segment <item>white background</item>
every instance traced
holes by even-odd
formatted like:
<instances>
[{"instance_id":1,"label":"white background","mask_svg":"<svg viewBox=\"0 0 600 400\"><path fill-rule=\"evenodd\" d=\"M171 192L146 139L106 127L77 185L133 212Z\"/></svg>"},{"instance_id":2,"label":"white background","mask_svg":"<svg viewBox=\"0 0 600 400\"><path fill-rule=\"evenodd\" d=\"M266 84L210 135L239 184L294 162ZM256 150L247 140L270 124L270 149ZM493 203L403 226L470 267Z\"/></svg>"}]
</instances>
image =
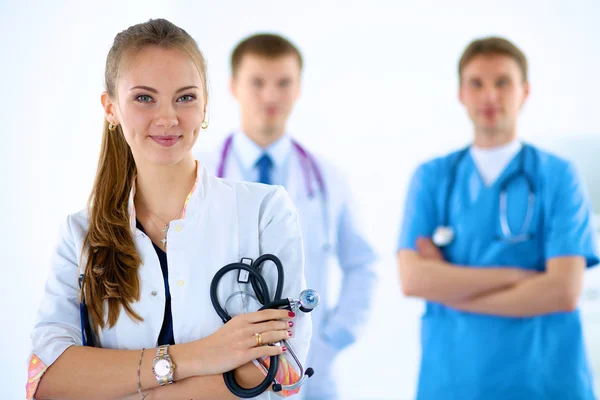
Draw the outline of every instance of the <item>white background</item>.
<instances>
[{"instance_id":1,"label":"white background","mask_svg":"<svg viewBox=\"0 0 600 400\"><path fill-rule=\"evenodd\" d=\"M522 47L530 61L531 96L520 121L521 138L568 153L586 152L585 176L592 192L600 193L600 182L593 180L595 159L600 149L600 113L597 108L600 91L600 6L596 0L546 1L508 0L496 3L472 0L439 1L324 1L314 2L254 1L160 1L42 2L0 0L0 184L2 271L0 342L2 346L0 369L2 399L24 399L29 337L59 226L66 215L84 207L91 187L97 161L103 116L98 96L102 93L104 61L116 32L150 18L165 17L194 35L209 61L211 126L197 146L208 149L238 124L237 106L228 92L229 54L236 42L246 35L260 31L278 32L294 40L305 56L303 93L290 121L289 130L310 148L326 155L348 172L370 237L381 257L378 267L379 283L371 320L361 341L339 357L337 364L343 399L412 399L419 362L418 332L421 302L400 297L394 254L400 213L409 177L417 163L467 143L472 131L457 98L456 64L464 47L475 37L493 34L503 35ZM586 332L590 340L590 354L600 375L600 302L598 273L588 276L585 309ZM600 195L594 199L600 211Z\"/></svg>"}]
</instances>

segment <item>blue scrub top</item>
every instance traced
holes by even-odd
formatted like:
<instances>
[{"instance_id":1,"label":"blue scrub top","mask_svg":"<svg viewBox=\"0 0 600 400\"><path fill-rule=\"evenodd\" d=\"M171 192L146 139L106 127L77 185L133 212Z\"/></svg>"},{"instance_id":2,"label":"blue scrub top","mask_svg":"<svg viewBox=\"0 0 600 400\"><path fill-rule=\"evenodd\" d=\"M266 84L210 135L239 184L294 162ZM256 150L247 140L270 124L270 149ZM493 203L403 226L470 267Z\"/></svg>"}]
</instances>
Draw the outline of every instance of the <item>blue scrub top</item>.
<instances>
[{"instance_id":1,"label":"blue scrub top","mask_svg":"<svg viewBox=\"0 0 600 400\"><path fill-rule=\"evenodd\" d=\"M592 376L586 356L579 311L556 313L528 318L502 317L463 312L428 300L422 320L422 357L418 391L418 400L520 399L594 399ZM523 150L509 164L498 179L490 186L485 186L469 151L458 164L456 180L449 203L448 223L455 229L455 240L442 250L447 261L456 264L477 267L516 267L544 271L546 262L553 257L568 256L583 256L588 267L598 264L597 239L593 228L591 208L587 194L572 164L560 158L529 145L524 145ZM398 248L415 250L417 237L431 237L434 231L442 222L452 167L460 152L456 152L421 165L413 176L407 199ZM529 240L513 243L503 240L499 214L500 188L505 179L519 170L520 157L525 156L525 171L533 180L536 198ZM526 214L528 189L525 177L512 181L507 190L507 219L513 233L519 233Z\"/></svg>"}]
</instances>

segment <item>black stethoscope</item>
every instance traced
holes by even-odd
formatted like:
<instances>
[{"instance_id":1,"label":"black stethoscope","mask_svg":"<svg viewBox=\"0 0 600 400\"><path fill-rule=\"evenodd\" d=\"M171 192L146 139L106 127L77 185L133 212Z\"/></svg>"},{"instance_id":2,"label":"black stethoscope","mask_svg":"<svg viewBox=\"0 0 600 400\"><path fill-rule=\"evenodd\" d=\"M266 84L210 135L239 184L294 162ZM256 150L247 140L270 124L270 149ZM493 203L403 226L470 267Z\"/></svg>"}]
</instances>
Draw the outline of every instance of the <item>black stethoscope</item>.
<instances>
[{"instance_id":1,"label":"black stethoscope","mask_svg":"<svg viewBox=\"0 0 600 400\"><path fill-rule=\"evenodd\" d=\"M295 313L300 312L309 313L319 304L320 298L319 294L316 290L310 289L303 290L297 299L289 298L281 298L284 282L284 270L281 262L275 255L265 254L254 260L245 257L238 263L229 264L219 270L213 278L210 288L210 296L212 305L224 324L233 319L220 304L217 295L218 285L223 276L230 271L246 271L245 279L241 273L238 278L239 283L250 282L256 295L241 291L233 294L228 298L227 303L234 297L240 295L248 295L258 301L263 306L258 310L271 309L287 309ZM284 339L280 344L286 347L296 363L300 372L300 377L297 382L289 385L282 385L275 378L279 365L279 356L270 356L270 363L268 367L258 359L259 364L266 374L265 378L262 383L255 387L249 389L241 387L237 382L233 371L229 371L223 374L226 386L236 396L242 398L251 398L259 395L268 389L271 384L274 392L278 392L282 390L294 390L298 388L309 378L314 374L314 370L310 368L304 369L291 344ZM80 320L83 346L96 347L89 319L88 311L82 290L84 274L80 274L79 280L80 296ZM272 301L269 288L261 272L264 261L271 261L275 264L278 274L276 289Z\"/></svg>"},{"instance_id":2,"label":"black stethoscope","mask_svg":"<svg viewBox=\"0 0 600 400\"><path fill-rule=\"evenodd\" d=\"M329 202L327 190L323 175L317 163L307 150L296 141L292 139L291 142L294 149L300 160L300 164L301 168L307 195L309 199L314 198L315 194L313 183L317 183L316 184L321 202L322 223L324 232L324 238L325 242L322 249L326 251L331 248L329 237ZM220 178L224 178L226 166L232 146L234 135L230 134L225 141L221 152L216 175Z\"/></svg>"},{"instance_id":3,"label":"black stethoscope","mask_svg":"<svg viewBox=\"0 0 600 400\"><path fill-rule=\"evenodd\" d=\"M533 152L529 145L523 145L518 155L519 159L519 169L504 179L500 187L499 212L500 225L502 232L501 240L513 243L522 242L531 239L531 234L528 233L532 222L535 203L535 186L533 182L533 178L528 174L525 168L526 156L527 151ZM455 188L459 165L469 151L470 146L459 152L452 166L450 177L445 199L443 214L442 224L435 229L432 239L433 243L440 248L449 245L455 239L455 231L453 227L449 225L449 218L451 197ZM512 232L508 223L507 208L507 191L510 184L520 178L525 178L528 189L527 209L524 221L519 232L515 234Z\"/></svg>"},{"instance_id":4,"label":"black stethoscope","mask_svg":"<svg viewBox=\"0 0 600 400\"><path fill-rule=\"evenodd\" d=\"M258 310L273 309L286 309L296 313L300 311L306 313L310 312L318 305L320 298L318 292L312 289L303 290L300 294L298 299L286 298L281 298L284 281L284 272L281 260L272 254L266 254L259 257L254 261L249 258L243 258L240 262L228 264L219 270L213 278L210 288L210 296L212 305L224 324L233 318L228 313L219 303L217 291L219 282L224 275L232 271L239 271L238 282L243 283L250 283L256 295L243 291L234 292L227 300L226 305L233 297L247 295L259 302L263 306ZM273 382L272 389L275 393L284 390L294 390L300 387L314 372L312 368L305 369L288 341L284 340L279 343L287 348L299 368L300 377L297 382L289 385L282 385L275 378L279 364L279 356L271 356L268 368L261 360L256 360L267 375L258 386L249 389L241 387L236 381L234 371L229 371L224 373L225 384L232 394L241 398L250 398L258 396L267 390ZM272 261L277 269L277 283L275 292L272 301L270 295L269 288L261 273L264 261Z\"/></svg>"}]
</instances>

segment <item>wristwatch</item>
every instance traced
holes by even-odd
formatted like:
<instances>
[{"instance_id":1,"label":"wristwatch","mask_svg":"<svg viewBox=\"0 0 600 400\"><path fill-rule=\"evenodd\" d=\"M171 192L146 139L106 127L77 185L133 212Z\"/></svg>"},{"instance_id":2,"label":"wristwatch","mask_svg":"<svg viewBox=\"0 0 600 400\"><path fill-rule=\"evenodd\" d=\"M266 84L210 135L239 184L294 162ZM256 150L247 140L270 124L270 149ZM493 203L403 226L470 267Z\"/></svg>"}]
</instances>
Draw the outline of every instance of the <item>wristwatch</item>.
<instances>
[{"instance_id":1,"label":"wristwatch","mask_svg":"<svg viewBox=\"0 0 600 400\"><path fill-rule=\"evenodd\" d=\"M153 372L159 384L162 386L173 383L173 377L176 366L172 361L168 353L168 349L169 345L163 345L158 348L156 355L153 361Z\"/></svg>"}]
</instances>

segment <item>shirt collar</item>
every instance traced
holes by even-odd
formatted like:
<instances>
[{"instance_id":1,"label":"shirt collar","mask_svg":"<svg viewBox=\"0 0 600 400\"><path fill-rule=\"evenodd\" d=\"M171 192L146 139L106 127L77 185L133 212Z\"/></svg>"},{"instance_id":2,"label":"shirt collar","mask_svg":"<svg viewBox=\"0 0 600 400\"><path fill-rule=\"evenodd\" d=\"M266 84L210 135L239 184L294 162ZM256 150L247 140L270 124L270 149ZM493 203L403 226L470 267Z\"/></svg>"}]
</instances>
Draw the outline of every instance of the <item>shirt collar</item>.
<instances>
[{"instance_id":1,"label":"shirt collar","mask_svg":"<svg viewBox=\"0 0 600 400\"><path fill-rule=\"evenodd\" d=\"M471 153L478 156L493 155L504 155L513 156L521 150L522 147L522 143L519 139L515 139L510 142L496 147L490 148L482 148L471 145L470 149Z\"/></svg>"},{"instance_id":2,"label":"shirt collar","mask_svg":"<svg viewBox=\"0 0 600 400\"><path fill-rule=\"evenodd\" d=\"M265 149L262 148L250 139L243 131L239 130L234 133L233 143L236 154L243 165L244 169L249 170L253 169L257 160L261 157L263 153L267 153L273 161L275 168L282 168L292 148L292 143L289 135L285 134L275 142Z\"/></svg>"},{"instance_id":3,"label":"shirt collar","mask_svg":"<svg viewBox=\"0 0 600 400\"><path fill-rule=\"evenodd\" d=\"M205 191L207 172L205 168L196 160L196 179L192 188L185 201L181 218L181 220L185 219L186 215L193 215L199 210L201 202L205 195ZM134 234L137 232L136 221L136 213L134 201L136 192L136 180L137 176L134 176L128 202L129 218L129 222L131 229Z\"/></svg>"}]
</instances>

